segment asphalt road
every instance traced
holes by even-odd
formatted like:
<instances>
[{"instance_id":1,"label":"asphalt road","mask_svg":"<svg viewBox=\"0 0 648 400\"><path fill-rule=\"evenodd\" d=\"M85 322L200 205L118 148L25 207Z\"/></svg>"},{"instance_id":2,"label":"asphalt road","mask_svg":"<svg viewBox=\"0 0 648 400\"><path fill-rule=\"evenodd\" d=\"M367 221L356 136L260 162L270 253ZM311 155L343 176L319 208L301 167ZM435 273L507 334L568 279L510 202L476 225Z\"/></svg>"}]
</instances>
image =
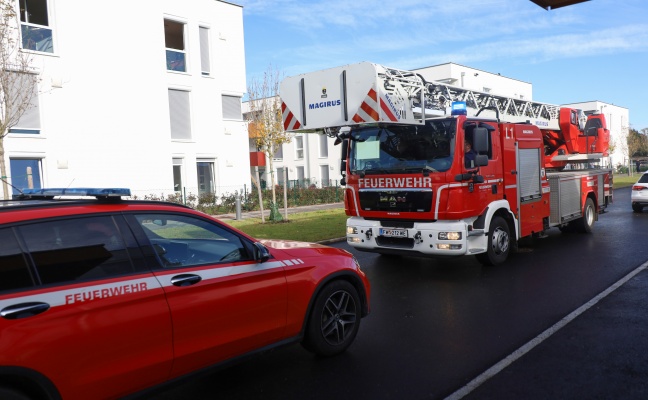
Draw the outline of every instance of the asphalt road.
<instances>
[{"instance_id":1,"label":"asphalt road","mask_svg":"<svg viewBox=\"0 0 648 400\"><path fill-rule=\"evenodd\" d=\"M648 273L643 265L648 259L648 209L639 215L631 211L628 188L615 191L615 203L596 222L593 234L567 234L551 229L547 238L529 241L501 267L484 267L471 257L437 260L408 257L388 257L353 251L372 283L372 312L362 323L357 339L344 355L327 359L315 357L297 345L286 347L185 382L155 395L155 399L438 399L449 398L486 399L609 398L648 399ZM332 245L349 249L345 242Z\"/></svg>"}]
</instances>

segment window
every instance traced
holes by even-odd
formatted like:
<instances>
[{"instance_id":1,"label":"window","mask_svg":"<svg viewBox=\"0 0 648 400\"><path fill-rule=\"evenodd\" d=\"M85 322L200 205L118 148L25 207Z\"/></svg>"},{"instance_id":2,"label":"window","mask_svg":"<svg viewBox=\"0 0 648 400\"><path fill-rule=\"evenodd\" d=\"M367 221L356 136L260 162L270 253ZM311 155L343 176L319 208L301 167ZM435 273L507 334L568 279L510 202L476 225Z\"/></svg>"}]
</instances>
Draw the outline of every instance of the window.
<instances>
[{"instance_id":1,"label":"window","mask_svg":"<svg viewBox=\"0 0 648 400\"><path fill-rule=\"evenodd\" d=\"M191 140L190 102L189 99L189 92L180 90L168 89L169 101L171 135L172 139Z\"/></svg>"},{"instance_id":2,"label":"window","mask_svg":"<svg viewBox=\"0 0 648 400\"><path fill-rule=\"evenodd\" d=\"M295 152L296 150L295 156L297 160L300 160L304 158L303 141L303 136L295 136Z\"/></svg>"},{"instance_id":3,"label":"window","mask_svg":"<svg viewBox=\"0 0 648 400\"><path fill-rule=\"evenodd\" d=\"M138 248L123 220L118 230L116 222L111 216L95 216L91 217L35 223L22 226L18 229L25 242L38 273L40 279L43 284L61 283L74 281L107 278L136 272L129 256L129 250L137 255ZM143 263L138 259L140 267L144 267Z\"/></svg>"},{"instance_id":4,"label":"window","mask_svg":"<svg viewBox=\"0 0 648 400\"><path fill-rule=\"evenodd\" d=\"M275 147L275 150L273 158L275 160L283 160L283 146L284 145L280 144Z\"/></svg>"},{"instance_id":5,"label":"window","mask_svg":"<svg viewBox=\"0 0 648 400\"><path fill-rule=\"evenodd\" d=\"M229 119L242 120L241 101L240 97L224 95L222 97L222 103L223 119Z\"/></svg>"},{"instance_id":6,"label":"window","mask_svg":"<svg viewBox=\"0 0 648 400\"><path fill-rule=\"evenodd\" d=\"M198 190L199 194L208 193L215 193L214 170L214 161L197 161L197 168Z\"/></svg>"},{"instance_id":7,"label":"window","mask_svg":"<svg viewBox=\"0 0 648 400\"><path fill-rule=\"evenodd\" d=\"M201 72L203 76L210 76L210 63L209 40L209 28L203 27L199 27L200 48L201 58Z\"/></svg>"},{"instance_id":8,"label":"window","mask_svg":"<svg viewBox=\"0 0 648 400\"><path fill-rule=\"evenodd\" d=\"M38 77L34 74L14 72L7 74L7 83L9 87L9 95L8 104L10 104L14 112L21 108L26 106L17 124L9 129L9 133L40 134L40 119L38 89L37 81Z\"/></svg>"},{"instance_id":9,"label":"window","mask_svg":"<svg viewBox=\"0 0 648 400\"><path fill-rule=\"evenodd\" d=\"M26 262L25 256L21 253L19 245L12 229L10 228L0 229L0 291L10 290L24 288L31 286L34 284Z\"/></svg>"},{"instance_id":10,"label":"window","mask_svg":"<svg viewBox=\"0 0 648 400\"><path fill-rule=\"evenodd\" d=\"M22 159L10 158L11 182L13 186L12 191L13 195L19 193L17 189L38 189L42 188L41 175L42 177L41 159L36 158L34 159Z\"/></svg>"},{"instance_id":11,"label":"window","mask_svg":"<svg viewBox=\"0 0 648 400\"><path fill-rule=\"evenodd\" d=\"M173 71L186 72L186 56L184 34L185 24L164 18L165 45L166 49L166 58L167 70Z\"/></svg>"},{"instance_id":12,"label":"window","mask_svg":"<svg viewBox=\"0 0 648 400\"><path fill-rule=\"evenodd\" d=\"M279 185L283 185L284 181L285 168L280 167L278 168L277 169L277 182Z\"/></svg>"},{"instance_id":13,"label":"window","mask_svg":"<svg viewBox=\"0 0 648 400\"><path fill-rule=\"evenodd\" d=\"M328 156L328 136L324 135L325 134L320 134L319 137L319 157L322 158L327 158Z\"/></svg>"},{"instance_id":14,"label":"window","mask_svg":"<svg viewBox=\"0 0 648 400\"><path fill-rule=\"evenodd\" d=\"M174 190L176 192L182 192L183 188L182 182L183 168L183 158L173 158L172 163L173 161L173 168Z\"/></svg>"},{"instance_id":15,"label":"window","mask_svg":"<svg viewBox=\"0 0 648 400\"><path fill-rule=\"evenodd\" d=\"M49 26L49 17L47 0L19 0L20 10L22 48L25 49L49 53L53 53L53 49L52 30Z\"/></svg>"},{"instance_id":16,"label":"window","mask_svg":"<svg viewBox=\"0 0 648 400\"><path fill-rule=\"evenodd\" d=\"M321 187L325 187L330 186L329 170L329 166L327 165L321 165L320 167L320 171Z\"/></svg>"},{"instance_id":17,"label":"window","mask_svg":"<svg viewBox=\"0 0 648 400\"><path fill-rule=\"evenodd\" d=\"M212 264L222 262L232 262L250 259L249 254L239 236L211 222L190 216L165 214L143 214L135 216L155 250L161 265L165 268L181 267L205 264Z\"/></svg>"},{"instance_id":18,"label":"window","mask_svg":"<svg viewBox=\"0 0 648 400\"><path fill-rule=\"evenodd\" d=\"M296 166L297 176L297 177L299 184L303 183L305 178L305 171L303 166L298 166L297 168Z\"/></svg>"}]
</instances>

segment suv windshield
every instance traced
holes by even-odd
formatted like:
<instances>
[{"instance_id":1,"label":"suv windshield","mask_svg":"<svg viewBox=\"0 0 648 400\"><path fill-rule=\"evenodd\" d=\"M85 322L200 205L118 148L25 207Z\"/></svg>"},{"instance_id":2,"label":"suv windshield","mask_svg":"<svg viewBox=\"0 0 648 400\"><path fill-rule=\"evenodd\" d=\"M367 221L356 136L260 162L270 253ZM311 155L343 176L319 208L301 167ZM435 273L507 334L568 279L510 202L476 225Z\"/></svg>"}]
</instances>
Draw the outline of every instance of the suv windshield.
<instances>
[{"instance_id":1,"label":"suv windshield","mask_svg":"<svg viewBox=\"0 0 648 400\"><path fill-rule=\"evenodd\" d=\"M456 124L456 119L428 120L425 125L379 125L352 130L351 135L350 169L353 174L392 174L421 171L438 172L447 171L452 164L452 155L454 151Z\"/></svg>"}]
</instances>

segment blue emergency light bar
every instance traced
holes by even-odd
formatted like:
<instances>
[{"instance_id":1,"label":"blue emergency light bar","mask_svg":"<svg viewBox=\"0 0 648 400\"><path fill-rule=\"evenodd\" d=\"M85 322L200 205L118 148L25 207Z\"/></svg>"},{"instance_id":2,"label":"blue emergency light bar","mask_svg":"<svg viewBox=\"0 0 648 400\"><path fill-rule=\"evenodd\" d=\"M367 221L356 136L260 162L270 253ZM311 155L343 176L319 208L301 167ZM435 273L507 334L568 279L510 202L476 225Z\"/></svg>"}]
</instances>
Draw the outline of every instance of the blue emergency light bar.
<instances>
[{"instance_id":1,"label":"blue emergency light bar","mask_svg":"<svg viewBox=\"0 0 648 400\"><path fill-rule=\"evenodd\" d=\"M44 188L42 189L23 189L20 195L13 197L26 198L40 198L63 197L84 197L109 198L115 198L125 196L130 197L131 193L130 189L124 188Z\"/></svg>"},{"instance_id":2,"label":"blue emergency light bar","mask_svg":"<svg viewBox=\"0 0 648 400\"><path fill-rule=\"evenodd\" d=\"M467 115L467 107L466 102L453 102L451 105L451 115Z\"/></svg>"}]
</instances>

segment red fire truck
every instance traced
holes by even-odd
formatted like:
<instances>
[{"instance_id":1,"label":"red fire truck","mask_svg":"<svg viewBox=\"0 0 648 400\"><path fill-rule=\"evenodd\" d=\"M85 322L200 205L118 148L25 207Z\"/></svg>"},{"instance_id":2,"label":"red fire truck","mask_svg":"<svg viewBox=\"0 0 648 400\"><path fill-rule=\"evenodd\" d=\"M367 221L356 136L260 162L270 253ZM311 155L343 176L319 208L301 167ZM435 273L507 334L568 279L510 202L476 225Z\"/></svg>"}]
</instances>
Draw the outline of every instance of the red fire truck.
<instances>
[{"instance_id":1,"label":"red fire truck","mask_svg":"<svg viewBox=\"0 0 648 400\"><path fill-rule=\"evenodd\" d=\"M522 237L541 236L551 227L591 232L599 214L612 202L612 172L599 166L609 147L609 134L603 114L586 115L578 110L473 91L436 82L429 82L417 73L365 62L289 77L280 84L284 128L288 131L321 133L337 137L342 144L342 169L345 183L346 236L349 244L359 250L387 254L430 256L452 256L475 255L482 264L495 265L503 263Z\"/></svg>"}]
</instances>

